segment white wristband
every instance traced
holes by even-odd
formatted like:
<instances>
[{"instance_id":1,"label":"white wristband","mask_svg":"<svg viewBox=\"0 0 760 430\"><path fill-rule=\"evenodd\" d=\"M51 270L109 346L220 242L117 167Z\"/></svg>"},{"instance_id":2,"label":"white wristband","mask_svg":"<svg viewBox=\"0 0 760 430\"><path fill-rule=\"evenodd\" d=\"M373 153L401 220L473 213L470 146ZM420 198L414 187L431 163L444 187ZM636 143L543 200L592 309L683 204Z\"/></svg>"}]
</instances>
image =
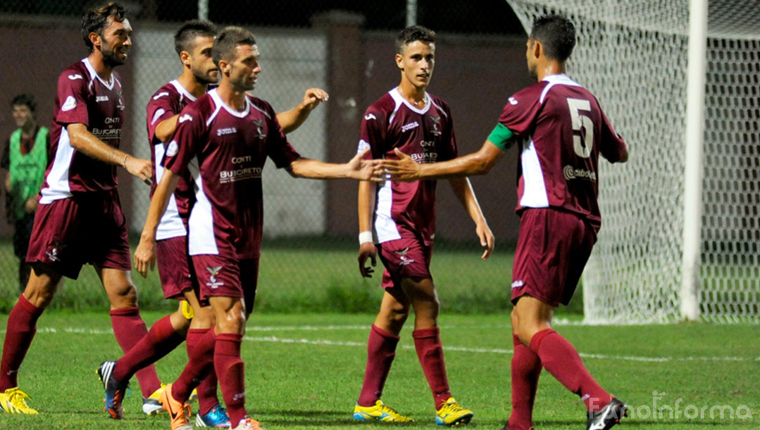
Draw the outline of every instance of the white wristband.
<instances>
[{"instance_id":1,"label":"white wristband","mask_svg":"<svg viewBox=\"0 0 760 430\"><path fill-rule=\"evenodd\" d=\"M359 233L359 241L360 245L367 242L372 243L373 241L373 236L372 231L364 231Z\"/></svg>"}]
</instances>

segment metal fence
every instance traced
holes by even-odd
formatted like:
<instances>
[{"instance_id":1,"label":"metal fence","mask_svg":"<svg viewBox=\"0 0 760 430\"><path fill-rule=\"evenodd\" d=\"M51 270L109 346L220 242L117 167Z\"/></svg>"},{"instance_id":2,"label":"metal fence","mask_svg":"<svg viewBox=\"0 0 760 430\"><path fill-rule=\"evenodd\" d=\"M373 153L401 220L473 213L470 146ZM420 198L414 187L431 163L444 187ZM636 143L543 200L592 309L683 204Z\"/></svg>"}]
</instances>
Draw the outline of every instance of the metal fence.
<instances>
[{"instance_id":1,"label":"metal fence","mask_svg":"<svg viewBox=\"0 0 760 430\"><path fill-rule=\"evenodd\" d=\"M334 162L345 162L355 153L363 110L400 81L394 62L393 40L409 20L438 31L436 72L430 91L451 103L461 155L478 149L496 122L508 95L531 83L525 70L523 29L504 0L490 0L478 2L397 0L361 2L342 0L327 1L227 2L215 1L143 0L125 2L134 30L134 47L127 64L118 70L123 79L127 109L122 149L138 157L149 157L145 123L147 100L159 87L180 75L181 65L173 49L172 36L184 20L205 17L221 28L232 23L253 30L261 52L262 73L254 95L269 101L279 113L297 105L308 87L322 87L332 95L289 139L303 156ZM258 307L281 311L374 311L379 304L379 277L362 281L356 266L357 240L356 183L348 181L327 182L296 180L269 164L264 174L265 225ZM480 249L473 225L445 183L439 185L436 254L432 269L445 311L501 311L508 307L508 287L511 281L511 250L517 235L517 217L513 214L516 154L512 154L486 177L473 178L473 186L497 239L497 252L491 262L480 262ZM15 127L8 104L17 93L33 93L38 100L37 123L49 126L57 77L61 70L87 55L79 34L79 20L87 1L30 0L0 3L0 56L7 60L0 64L0 99L7 103L0 110L0 133L7 137ZM106 299L92 270L85 267L78 281L67 280L53 306L65 308L108 308ZM0 223L0 311L14 304L19 288L16 259L11 244L12 224ZM137 237L149 206L148 188L120 172L120 195L128 217L130 232ZM161 295L156 276L136 280L144 307L169 307Z\"/></svg>"}]
</instances>

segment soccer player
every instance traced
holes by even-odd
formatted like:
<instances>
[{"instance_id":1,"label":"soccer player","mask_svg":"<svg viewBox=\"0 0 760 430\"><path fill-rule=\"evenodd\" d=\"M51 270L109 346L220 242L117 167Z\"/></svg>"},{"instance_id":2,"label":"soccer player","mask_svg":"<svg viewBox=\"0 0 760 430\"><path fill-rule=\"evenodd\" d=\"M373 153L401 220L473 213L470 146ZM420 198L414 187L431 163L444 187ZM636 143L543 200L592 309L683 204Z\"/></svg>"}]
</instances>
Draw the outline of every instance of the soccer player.
<instances>
[{"instance_id":1,"label":"soccer player","mask_svg":"<svg viewBox=\"0 0 760 430\"><path fill-rule=\"evenodd\" d=\"M412 421L384 404L380 397L393 361L401 330L413 307L415 312L414 339L416 351L434 398L437 424L454 425L469 423L474 413L461 407L450 393L437 321L439 305L435 288L429 269L435 232L435 180L424 180L406 183L387 180L377 187L371 182L361 182L359 186L359 268L363 277L371 277L372 269L364 266L368 259L375 265L378 252L385 268L381 283L385 290L380 310L370 332L368 344L368 356L363 386L354 411L354 419L361 421L406 422ZM394 150L408 154L418 163L435 163L457 157L457 149L450 109L447 103L427 92L435 64L435 32L421 26L409 26L397 36L395 61L401 73L401 82L367 109L363 122L359 149L371 148L370 158L395 157ZM457 178L449 181L455 194L475 222L477 235L486 249L482 258L487 259L493 249L494 239L467 178ZM379 244L373 242L373 227Z\"/></svg>"},{"instance_id":2,"label":"soccer player","mask_svg":"<svg viewBox=\"0 0 760 430\"><path fill-rule=\"evenodd\" d=\"M126 353L148 332L137 307L137 293L131 279L131 261L125 219L118 199L116 169L119 165L144 181L150 181L152 166L150 161L135 158L119 150L125 107L120 79L114 69L126 62L131 45L132 29L123 7L113 2L90 10L83 16L82 35L90 54L86 58L64 70L58 79L58 88L54 108L54 121L51 130L51 161L48 166L35 219L27 260L34 268L25 290L9 315L0 368L0 408L9 413L37 414L26 402L27 395L18 389L18 372L35 333L36 321L54 297L58 283L63 276L76 279L83 264L92 263L103 284L111 305L110 312L115 338ZM137 374L142 389L152 391L161 388L154 368L150 365Z\"/></svg>"},{"instance_id":3,"label":"soccer player","mask_svg":"<svg viewBox=\"0 0 760 430\"><path fill-rule=\"evenodd\" d=\"M172 418L172 429L190 429L188 399L193 388L214 368L218 377L231 422L238 430L259 428L258 422L249 417L245 408L244 366L239 354L246 320L252 310L256 291L263 216L261 175L267 156L279 167L287 169L293 176L326 179L344 177L369 180L373 167L358 155L347 164L336 165L302 158L288 142L270 105L246 93L254 88L260 69L258 48L252 34L243 28L229 27L219 34L212 50L213 59L221 74L221 84L184 109L179 115L177 129L166 150L164 174L155 192L138 248L135 253L137 270L144 275L155 262L157 226L180 179L187 171L192 175L196 201L192 208L188 224L188 247L202 300L208 300L215 314L216 326L201 338L189 358L189 362L176 382L165 387L161 402Z\"/></svg>"},{"instance_id":4,"label":"soccer player","mask_svg":"<svg viewBox=\"0 0 760 430\"><path fill-rule=\"evenodd\" d=\"M38 197L44 178L44 174L47 167L47 156L50 143L49 128L38 125L36 119L36 100L32 94L19 94L11 102L12 114L17 127L8 140L0 165L7 170L5 185L7 194L6 202L8 219L15 226L13 239L14 253L19 259L18 275L20 292L23 293L31 272L31 266L25 261L34 221L34 214L38 205Z\"/></svg>"},{"instance_id":5,"label":"soccer player","mask_svg":"<svg viewBox=\"0 0 760 430\"><path fill-rule=\"evenodd\" d=\"M196 296L187 250L187 222L194 199L191 177L186 173L180 180L157 229L158 270L165 298L182 300L178 310L156 322L143 340L118 361L105 361L99 369L106 393L106 409L113 418L123 418L121 403L128 381L136 371L164 356L186 339L189 356L199 340L213 324L213 313L208 305L201 307ZM153 160L156 164L153 193L165 170L159 165L165 154L165 145L175 132L180 111L208 91L209 85L218 82L218 70L211 55L216 30L211 22L195 20L184 24L174 36L175 49L184 68L181 76L161 87L151 98L147 107L148 133L152 150ZM196 417L196 425L200 427L229 427L229 420L217 397L217 379L213 370L198 388L199 412ZM313 88L306 91L303 100L295 109L276 115L286 133L297 129L306 119L313 108L329 96L321 89ZM147 415L162 410L158 401L163 390L159 390L150 398L144 399L143 410Z\"/></svg>"},{"instance_id":6,"label":"soccer player","mask_svg":"<svg viewBox=\"0 0 760 430\"><path fill-rule=\"evenodd\" d=\"M509 97L495 128L478 152L443 163L419 165L397 151L402 160L377 163L397 180L411 180L485 174L517 140L520 144L520 156L517 212L521 217L520 233L514 262L511 299L515 306L511 314L514 349L512 364L512 413L504 429L525 430L532 428L532 411L540 372L544 367L568 389L579 396L587 408L587 429L610 429L625 415L627 406L599 386L584 366L577 352L569 342L551 328L553 311L561 303L565 305L569 303L592 249L601 225L601 217L597 202L599 154L611 162L627 162L628 156L627 145L614 130L595 97L586 89L566 75L566 63L576 43L575 28L571 21L561 16L552 15L536 18L528 38L526 55L529 72L539 82Z\"/></svg>"}]
</instances>

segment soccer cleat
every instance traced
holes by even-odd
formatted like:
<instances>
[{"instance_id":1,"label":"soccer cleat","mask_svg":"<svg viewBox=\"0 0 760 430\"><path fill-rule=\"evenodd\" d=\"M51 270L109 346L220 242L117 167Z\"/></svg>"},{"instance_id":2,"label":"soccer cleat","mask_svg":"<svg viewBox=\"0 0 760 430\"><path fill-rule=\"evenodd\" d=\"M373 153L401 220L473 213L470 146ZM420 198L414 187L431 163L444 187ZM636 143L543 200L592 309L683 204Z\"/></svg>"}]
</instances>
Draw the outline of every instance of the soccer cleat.
<instances>
[{"instance_id":1,"label":"soccer cleat","mask_svg":"<svg viewBox=\"0 0 760 430\"><path fill-rule=\"evenodd\" d=\"M586 430L607 430L618 424L623 417L627 417L627 411L628 407L621 401L613 397L611 401L603 408L597 412L588 412L588 417Z\"/></svg>"},{"instance_id":2,"label":"soccer cleat","mask_svg":"<svg viewBox=\"0 0 760 430\"><path fill-rule=\"evenodd\" d=\"M230 428L231 424L225 408L218 404L217 404L206 414L202 414L199 412L196 416L196 427L226 428Z\"/></svg>"},{"instance_id":3,"label":"soccer cleat","mask_svg":"<svg viewBox=\"0 0 760 430\"><path fill-rule=\"evenodd\" d=\"M101 363L97 371L105 391L105 403L104 410L109 413L111 419L123 419L123 409L122 404L128 385L119 381L112 377L112 374L116 361L106 361Z\"/></svg>"},{"instance_id":4,"label":"soccer cleat","mask_svg":"<svg viewBox=\"0 0 760 430\"><path fill-rule=\"evenodd\" d=\"M148 397L143 397L143 404L142 409L145 414L149 416L152 416L160 414L163 408L159 400L166 386L165 384L161 384L161 387L156 390Z\"/></svg>"},{"instance_id":5,"label":"soccer cleat","mask_svg":"<svg viewBox=\"0 0 760 430\"><path fill-rule=\"evenodd\" d=\"M354 420L367 422L374 421L403 423L410 423L415 421L408 417L401 415L393 409L385 405L381 400L377 400L375 406L364 407L357 404L355 406L353 416Z\"/></svg>"},{"instance_id":6,"label":"soccer cleat","mask_svg":"<svg viewBox=\"0 0 760 430\"><path fill-rule=\"evenodd\" d=\"M436 422L438 425L449 426L455 426L469 423L473 416L472 411L462 408L456 400L451 396L437 412L436 417Z\"/></svg>"},{"instance_id":7,"label":"soccer cleat","mask_svg":"<svg viewBox=\"0 0 760 430\"><path fill-rule=\"evenodd\" d=\"M4 412L14 414L24 414L33 415L38 414L37 410L30 408L24 399L31 399L25 392L20 391L18 387L13 388L10 388L0 393L0 408Z\"/></svg>"},{"instance_id":8,"label":"soccer cleat","mask_svg":"<svg viewBox=\"0 0 760 430\"><path fill-rule=\"evenodd\" d=\"M240 420L239 425L233 430L265 430L260 427L259 422L250 418L246 416L244 419Z\"/></svg>"},{"instance_id":9,"label":"soccer cleat","mask_svg":"<svg viewBox=\"0 0 760 430\"><path fill-rule=\"evenodd\" d=\"M171 430L193 430L193 427L190 421L191 413L191 407L186 403L181 403L177 401L172 397L171 390L172 385L168 384L164 389L160 397L159 401L164 409L169 413L171 420Z\"/></svg>"}]
</instances>

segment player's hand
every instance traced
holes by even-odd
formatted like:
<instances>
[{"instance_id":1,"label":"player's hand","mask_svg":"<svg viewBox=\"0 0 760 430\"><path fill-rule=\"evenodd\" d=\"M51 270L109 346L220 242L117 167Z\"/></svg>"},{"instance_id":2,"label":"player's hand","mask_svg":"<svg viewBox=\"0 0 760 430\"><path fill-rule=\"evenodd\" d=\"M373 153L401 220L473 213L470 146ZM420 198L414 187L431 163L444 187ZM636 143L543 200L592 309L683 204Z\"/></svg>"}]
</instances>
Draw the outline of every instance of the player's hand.
<instances>
[{"instance_id":1,"label":"player's hand","mask_svg":"<svg viewBox=\"0 0 760 430\"><path fill-rule=\"evenodd\" d=\"M362 277L367 278L371 278L375 270L370 267L365 265L369 257L372 267L376 267L376 263L377 249L373 242L366 242L361 244L358 259L359 267Z\"/></svg>"},{"instance_id":2,"label":"player's hand","mask_svg":"<svg viewBox=\"0 0 760 430\"><path fill-rule=\"evenodd\" d=\"M481 258L484 260L488 259L493 252L495 244L495 238L487 224L485 222L477 224L476 231L481 243L481 246L485 249L484 253Z\"/></svg>"},{"instance_id":3,"label":"player's hand","mask_svg":"<svg viewBox=\"0 0 760 430\"><path fill-rule=\"evenodd\" d=\"M376 160L368 160L364 159L369 153L371 149L367 148L361 152L356 154L347 164L349 170L348 177L354 179L364 181L379 182L383 180L374 174L375 170Z\"/></svg>"},{"instance_id":4,"label":"player's hand","mask_svg":"<svg viewBox=\"0 0 760 430\"><path fill-rule=\"evenodd\" d=\"M147 184L151 186L152 180L153 166L151 161L137 158L131 156L127 156L124 166L129 173L137 177Z\"/></svg>"},{"instance_id":5,"label":"player's hand","mask_svg":"<svg viewBox=\"0 0 760 430\"><path fill-rule=\"evenodd\" d=\"M27 200L26 199L25 206L25 211L27 214L31 214L35 212L38 206L38 201L36 197L34 197Z\"/></svg>"},{"instance_id":6,"label":"player's hand","mask_svg":"<svg viewBox=\"0 0 760 430\"><path fill-rule=\"evenodd\" d=\"M398 149L395 149L395 154L399 157L398 160L380 160L375 164L386 173L391 175L391 179L395 181L409 182L419 180L420 176L420 165L413 160L409 155L405 154Z\"/></svg>"},{"instance_id":7,"label":"player's hand","mask_svg":"<svg viewBox=\"0 0 760 430\"><path fill-rule=\"evenodd\" d=\"M153 270L155 266L156 258L156 242L154 238L147 238L143 235L135 252L135 269L145 278L147 277L148 269Z\"/></svg>"},{"instance_id":8,"label":"player's hand","mask_svg":"<svg viewBox=\"0 0 760 430\"><path fill-rule=\"evenodd\" d=\"M305 91L304 99L301 104L301 108L307 111L311 111L321 103L329 100L329 94L322 89L318 88L311 88Z\"/></svg>"}]
</instances>

